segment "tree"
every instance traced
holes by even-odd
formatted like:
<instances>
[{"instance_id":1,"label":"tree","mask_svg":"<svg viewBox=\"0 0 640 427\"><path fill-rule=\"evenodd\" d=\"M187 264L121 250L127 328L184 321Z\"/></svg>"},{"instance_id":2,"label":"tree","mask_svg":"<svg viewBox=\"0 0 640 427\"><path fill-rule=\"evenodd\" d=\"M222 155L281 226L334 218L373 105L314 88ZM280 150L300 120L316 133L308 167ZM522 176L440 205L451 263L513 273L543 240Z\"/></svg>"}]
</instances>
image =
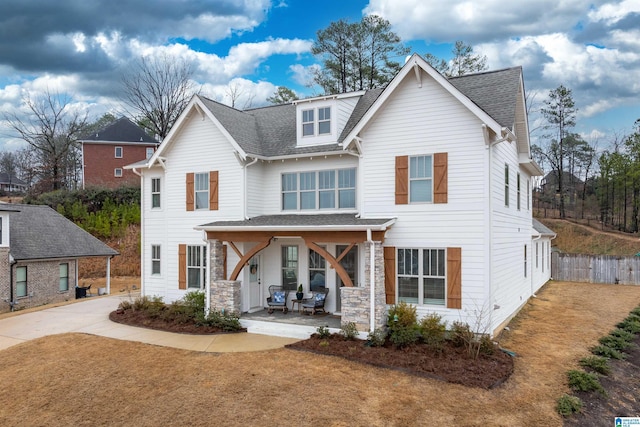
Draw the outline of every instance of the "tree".
<instances>
[{"instance_id":1,"label":"tree","mask_svg":"<svg viewBox=\"0 0 640 427\"><path fill-rule=\"evenodd\" d=\"M409 50L403 46L399 37L391 31L389 22L376 15L365 16L359 23L350 23L345 20L334 21L327 28L317 32L317 38L312 47L312 54L323 57L323 67L318 69L314 77L314 82L322 87L326 95L385 86L390 81L400 68L400 64L389 59L393 56L405 56Z\"/></svg>"},{"instance_id":2,"label":"tree","mask_svg":"<svg viewBox=\"0 0 640 427\"><path fill-rule=\"evenodd\" d=\"M285 86L278 86L276 90L273 95L267 98L267 101L273 104L286 104L299 99L295 92L289 88Z\"/></svg>"},{"instance_id":3,"label":"tree","mask_svg":"<svg viewBox=\"0 0 640 427\"><path fill-rule=\"evenodd\" d=\"M238 80L235 80L230 82L225 90L225 95L229 98L230 102L230 106L233 108L237 108L237 104L240 99L244 96L245 100L242 106L243 111L245 109L251 108L253 101L255 97L255 93L251 89L248 93L245 88L240 84Z\"/></svg>"},{"instance_id":4,"label":"tree","mask_svg":"<svg viewBox=\"0 0 640 427\"><path fill-rule=\"evenodd\" d=\"M141 123L151 135L156 135L162 140L167 134L196 91L194 83L191 79L193 72L192 66L185 60L176 58L165 54L154 57L142 57L132 68L130 72L122 76L122 84L124 92L123 100L130 108L129 114L135 117L136 122Z\"/></svg>"},{"instance_id":5,"label":"tree","mask_svg":"<svg viewBox=\"0 0 640 427\"><path fill-rule=\"evenodd\" d=\"M28 111L25 118L17 113L5 113L4 116L10 128L31 147L36 151L38 163L41 167L39 174L42 181L44 190L56 190L69 186L80 164L79 160L79 149L77 145L77 138L86 126L87 120L87 114L71 108L69 97L48 91L32 97L27 93L22 100Z\"/></svg>"},{"instance_id":6,"label":"tree","mask_svg":"<svg viewBox=\"0 0 640 427\"><path fill-rule=\"evenodd\" d=\"M452 49L452 59L448 62L429 53L424 56L426 61L439 72L449 78L487 70L487 57L484 55L474 55L473 49L472 45L465 44L463 41L456 41Z\"/></svg>"},{"instance_id":7,"label":"tree","mask_svg":"<svg viewBox=\"0 0 640 427\"><path fill-rule=\"evenodd\" d=\"M15 154L8 151L0 154L0 172L6 173L9 183L9 194L11 191L13 180L16 176L17 172L17 160Z\"/></svg>"},{"instance_id":8,"label":"tree","mask_svg":"<svg viewBox=\"0 0 640 427\"><path fill-rule=\"evenodd\" d=\"M551 132L545 136L551 140L549 147L545 154L556 174L558 183L560 218L566 218L564 199L564 174L565 160L567 153L566 141L570 129L575 126L576 114L577 110L573 99L571 90L561 85L548 93L548 99L544 101L545 107L541 108L541 112L548 124L544 128Z\"/></svg>"},{"instance_id":9,"label":"tree","mask_svg":"<svg viewBox=\"0 0 640 427\"><path fill-rule=\"evenodd\" d=\"M116 116L110 113L106 113L98 119L92 123L88 123L83 131L83 135L90 135L94 134L103 129L117 120Z\"/></svg>"}]
</instances>

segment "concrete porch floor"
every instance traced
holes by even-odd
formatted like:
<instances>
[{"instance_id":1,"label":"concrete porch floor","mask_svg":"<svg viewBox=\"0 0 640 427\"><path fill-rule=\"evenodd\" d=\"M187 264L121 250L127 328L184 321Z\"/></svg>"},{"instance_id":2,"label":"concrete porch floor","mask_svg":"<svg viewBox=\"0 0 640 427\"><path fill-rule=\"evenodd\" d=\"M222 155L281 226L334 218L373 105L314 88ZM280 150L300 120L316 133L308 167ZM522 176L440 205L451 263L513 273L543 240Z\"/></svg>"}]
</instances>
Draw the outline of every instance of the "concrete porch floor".
<instances>
[{"instance_id":1,"label":"concrete porch floor","mask_svg":"<svg viewBox=\"0 0 640 427\"><path fill-rule=\"evenodd\" d=\"M247 332L302 339L308 338L311 334L316 333L319 326L327 326L332 333L338 332L341 327L341 316L330 314L317 314L313 315L305 314L301 314L296 311L289 311L285 314L281 311L274 311L271 315L266 308L253 313L242 313L240 319L241 324L249 330Z\"/></svg>"}]
</instances>

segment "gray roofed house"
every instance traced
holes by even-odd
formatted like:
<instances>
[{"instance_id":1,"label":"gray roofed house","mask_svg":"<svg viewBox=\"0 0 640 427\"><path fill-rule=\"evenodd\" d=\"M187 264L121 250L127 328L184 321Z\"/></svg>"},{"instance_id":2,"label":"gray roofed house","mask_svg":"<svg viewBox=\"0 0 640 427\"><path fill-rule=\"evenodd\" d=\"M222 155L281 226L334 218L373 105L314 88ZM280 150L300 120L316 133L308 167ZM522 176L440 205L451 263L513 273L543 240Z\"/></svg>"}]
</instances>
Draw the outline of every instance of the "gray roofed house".
<instances>
[{"instance_id":1,"label":"gray roofed house","mask_svg":"<svg viewBox=\"0 0 640 427\"><path fill-rule=\"evenodd\" d=\"M26 183L20 179L15 176L8 174L4 172L0 172L0 191L15 192L21 192L26 191L28 187Z\"/></svg>"},{"instance_id":2,"label":"gray roofed house","mask_svg":"<svg viewBox=\"0 0 640 427\"><path fill-rule=\"evenodd\" d=\"M109 273L110 258L119 253L76 225L49 207L43 205L9 204L0 204L0 301L0 312L10 310L17 304L21 307L26 307L68 300L76 297L78 262L80 258L101 257L106 258L107 290L109 286Z\"/></svg>"},{"instance_id":3,"label":"gray roofed house","mask_svg":"<svg viewBox=\"0 0 640 427\"><path fill-rule=\"evenodd\" d=\"M87 141L125 142L134 143L134 142L147 143L157 143L157 141L146 133L143 129L125 117L121 117L98 131L85 135L78 140L82 142Z\"/></svg>"}]
</instances>

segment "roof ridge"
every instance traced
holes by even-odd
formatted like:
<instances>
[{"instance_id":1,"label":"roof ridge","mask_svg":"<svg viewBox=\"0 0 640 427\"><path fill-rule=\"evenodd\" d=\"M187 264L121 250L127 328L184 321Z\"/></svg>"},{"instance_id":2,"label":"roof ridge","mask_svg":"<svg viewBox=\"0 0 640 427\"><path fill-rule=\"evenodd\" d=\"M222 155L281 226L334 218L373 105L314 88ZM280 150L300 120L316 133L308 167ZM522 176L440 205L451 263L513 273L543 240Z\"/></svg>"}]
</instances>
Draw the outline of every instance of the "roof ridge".
<instances>
[{"instance_id":1,"label":"roof ridge","mask_svg":"<svg viewBox=\"0 0 640 427\"><path fill-rule=\"evenodd\" d=\"M447 80L451 80L456 79L467 77L484 75L489 74L502 72L519 69L522 70L522 66L520 65L516 65L518 66L508 67L504 68L495 70L489 70L473 73L456 76L448 77Z\"/></svg>"}]
</instances>

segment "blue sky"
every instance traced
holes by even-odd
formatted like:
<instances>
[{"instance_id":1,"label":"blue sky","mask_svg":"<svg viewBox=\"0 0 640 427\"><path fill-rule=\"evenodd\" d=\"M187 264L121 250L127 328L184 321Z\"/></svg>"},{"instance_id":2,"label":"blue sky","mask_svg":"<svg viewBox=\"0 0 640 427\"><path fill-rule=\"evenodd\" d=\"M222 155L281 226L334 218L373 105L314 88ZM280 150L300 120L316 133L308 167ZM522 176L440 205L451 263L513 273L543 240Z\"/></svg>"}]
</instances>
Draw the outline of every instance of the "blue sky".
<instances>
[{"instance_id":1,"label":"blue sky","mask_svg":"<svg viewBox=\"0 0 640 427\"><path fill-rule=\"evenodd\" d=\"M229 104L228 87L235 84L246 97L235 105L262 106L278 85L289 86L302 97L318 94L319 88L305 87L310 68L321 62L309 52L317 31L340 19L359 21L365 14L374 13L388 20L405 45L418 54L430 53L449 60L452 45L457 39L473 45L476 52L487 56L490 70L523 65L526 89L530 94L533 111L541 106L549 91L563 84L572 90L578 113L576 131L602 148L621 135L632 131L633 122L640 117L640 0L540 0L504 2L500 0L451 0L447 2L416 0L326 0L322 2L299 0L131 0L121 3L112 0L29 0L3 0L0 4L0 112L22 113L24 94L50 90L69 95L72 108L88 112L93 119L107 112L122 114L120 79L124 71L141 56L165 54L183 59L193 64L195 81L207 97ZM24 143L10 134L0 118L0 150L20 148ZM538 116L530 115L531 129L538 128Z\"/></svg>"}]
</instances>

